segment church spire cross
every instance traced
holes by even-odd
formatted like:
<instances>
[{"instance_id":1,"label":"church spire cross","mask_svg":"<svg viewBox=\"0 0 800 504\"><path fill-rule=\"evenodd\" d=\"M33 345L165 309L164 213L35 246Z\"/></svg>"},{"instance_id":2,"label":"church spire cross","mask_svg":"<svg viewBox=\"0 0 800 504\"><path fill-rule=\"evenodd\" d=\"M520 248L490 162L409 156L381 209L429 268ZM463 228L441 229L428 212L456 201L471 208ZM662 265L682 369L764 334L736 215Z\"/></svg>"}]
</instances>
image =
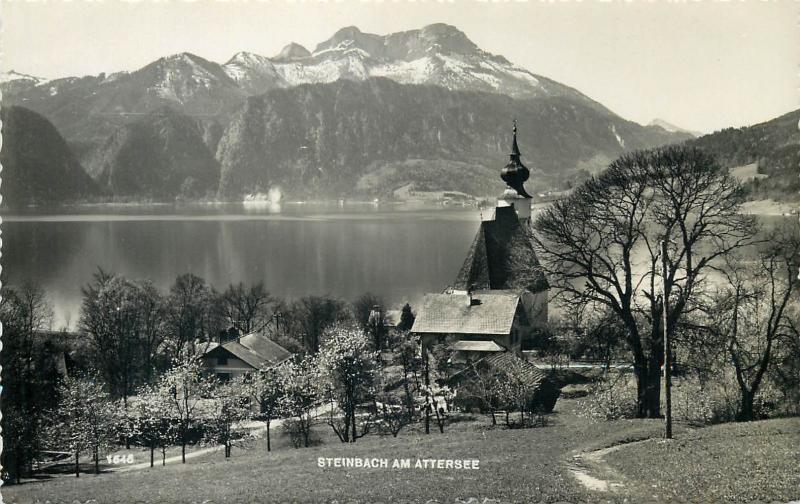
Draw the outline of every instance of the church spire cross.
<instances>
[{"instance_id":1,"label":"church spire cross","mask_svg":"<svg viewBox=\"0 0 800 504\"><path fill-rule=\"evenodd\" d=\"M513 135L511 155L511 160L516 160L518 161L521 155L517 142L517 122L515 118L513 121Z\"/></svg>"}]
</instances>

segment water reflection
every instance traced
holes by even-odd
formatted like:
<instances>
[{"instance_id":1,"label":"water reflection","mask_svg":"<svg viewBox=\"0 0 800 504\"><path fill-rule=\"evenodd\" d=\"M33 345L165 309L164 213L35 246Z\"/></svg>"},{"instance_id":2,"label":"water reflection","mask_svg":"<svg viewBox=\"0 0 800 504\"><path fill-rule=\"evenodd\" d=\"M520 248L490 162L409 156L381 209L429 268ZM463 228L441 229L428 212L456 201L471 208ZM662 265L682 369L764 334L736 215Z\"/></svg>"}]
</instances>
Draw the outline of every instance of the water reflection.
<instances>
[{"instance_id":1,"label":"water reflection","mask_svg":"<svg viewBox=\"0 0 800 504\"><path fill-rule=\"evenodd\" d=\"M220 289L233 282L263 281L274 295L294 297L310 294L330 294L351 300L367 290L383 296L391 302L414 301L425 292L441 290L455 276L480 222L477 210L445 211L389 211L382 209L363 210L337 206L338 211L307 205L302 212L284 203L282 213L273 213L270 208L250 209L233 213L232 208L214 207L198 212L159 213L151 208L127 208L122 211L76 213L69 215L45 213L3 217L3 281L12 284L31 279L43 285L55 307L55 325L77 324L82 288L98 267L131 277L149 279L166 290L178 274L192 271Z\"/></svg>"}]
</instances>

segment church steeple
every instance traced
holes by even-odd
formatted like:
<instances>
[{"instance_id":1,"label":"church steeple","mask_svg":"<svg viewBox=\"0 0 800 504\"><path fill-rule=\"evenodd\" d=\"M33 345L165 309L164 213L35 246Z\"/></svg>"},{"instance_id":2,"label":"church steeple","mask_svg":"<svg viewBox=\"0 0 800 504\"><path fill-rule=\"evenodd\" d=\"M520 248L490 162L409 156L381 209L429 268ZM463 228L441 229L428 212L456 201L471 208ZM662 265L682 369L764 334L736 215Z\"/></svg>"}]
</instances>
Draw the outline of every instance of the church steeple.
<instances>
[{"instance_id":1,"label":"church steeple","mask_svg":"<svg viewBox=\"0 0 800 504\"><path fill-rule=\"evenodd\" d=\"M510 156L511 161L519 162L521 154L517 142L517 123L515 118L513 121L513 133L512 150Z\"/></svg>"},{"instance_id":2,"label":"church steeple","mask_svg":"<svg viewBox=\"0 0 800 504\"><path fill-rule=\"evenodd\" d=\"M516 120L513 121L513 132L512 147L510 155L510 159L506 166L501 171L501 177L504 182L519 195L525 198L531 198L524 188L524 183L529 177L530 173L527 167L520 160L521 155L517 141L517 127Z\"/></svg>"}]
</instances>

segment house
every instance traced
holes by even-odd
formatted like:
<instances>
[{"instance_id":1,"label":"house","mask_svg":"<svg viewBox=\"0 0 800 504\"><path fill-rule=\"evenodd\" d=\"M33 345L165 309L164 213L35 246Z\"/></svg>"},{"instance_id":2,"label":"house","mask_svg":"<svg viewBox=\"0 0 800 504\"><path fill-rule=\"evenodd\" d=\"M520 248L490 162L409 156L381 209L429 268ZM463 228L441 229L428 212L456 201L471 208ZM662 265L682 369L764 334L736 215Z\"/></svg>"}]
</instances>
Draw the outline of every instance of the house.
<instances>
[{"instance_id":1,"label":"house","mask_svg":"<svg viewBox=\"0 0 800 504\"><path fill-rule=\"evenodd\" d=\"M204 368L221 380L226 381L232 378L276 365L289 359L292 354L287 350L260 333L251 333L223 343L212 343L201 358Z\"/></svg>"},{"instance_id":2,"label":"house","mask_svg":"<svg viewBox=\"0 0 800 504\"><path fill-rule=\"evenodd\" d=\"M422 345L427 348L436 343L448 342L454 351L456 360L466 362L479 359L490 353L511 351L517 353L521 352L521 341L530 329L527 313L518 292L510 290L480 290L475 292L431 294L425 295L413 327L413 332L420 336Z\"/></svg>"},{"instance_id":3,"label":"house","mask_svg":"<svg viewBox=\"0 0 800 504\"><path fill-rule=\"evenodd\" d=\"M516 122L514 126L510 160L501 171L501 178L508 185L489 216L482 220L477 233L453 284L441 294L426 294L411 332L420 336L424 346L447 340L461 359L470 360L505 351L517 353L532 346L536 329L547 325L549 284L535 252L533 235L530 224L532 199L523 186L530 173L522 162L517 140Z\"/></svg>"}]
</instances>

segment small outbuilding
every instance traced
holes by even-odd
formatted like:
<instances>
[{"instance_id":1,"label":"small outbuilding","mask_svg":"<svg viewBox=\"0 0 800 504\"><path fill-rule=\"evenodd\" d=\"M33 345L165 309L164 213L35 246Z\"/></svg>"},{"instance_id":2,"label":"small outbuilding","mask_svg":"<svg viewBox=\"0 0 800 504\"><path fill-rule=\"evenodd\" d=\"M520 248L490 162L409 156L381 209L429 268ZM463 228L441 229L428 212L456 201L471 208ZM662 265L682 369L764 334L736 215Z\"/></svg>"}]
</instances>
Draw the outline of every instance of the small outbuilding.
<instances>
[{"instance_id":1,"label":"small outbuilding","mask_svg":"<svg viewBox=\"0 0 800 504\"><path fill-rule=\"evenodd\" d=\"M560 389L552 375L520 357L510 352L496 352L472 363L450 377L447 383L457 391L455 403L465 409L478 409L483 411L487 409L487 398L479 397L481 392L486 392L488 387L484 380L494 378L501 379L508 378L514 380L528 395L528 411L536 411L547 413L552 411L560 394Z\"/></svg>"},{"instance_id":2,"label":"small outbuilding","mask_svg":"<svg viewBox=\"0 0 800 504\"><path fill-rule=\"evenodd\" d=\"M274 366L289 359L292 353L260 333L251 333L223 343L212 343L201 358L204 368L222 381L226 381L238 376Z\"/></svg>"}]
</instances>

